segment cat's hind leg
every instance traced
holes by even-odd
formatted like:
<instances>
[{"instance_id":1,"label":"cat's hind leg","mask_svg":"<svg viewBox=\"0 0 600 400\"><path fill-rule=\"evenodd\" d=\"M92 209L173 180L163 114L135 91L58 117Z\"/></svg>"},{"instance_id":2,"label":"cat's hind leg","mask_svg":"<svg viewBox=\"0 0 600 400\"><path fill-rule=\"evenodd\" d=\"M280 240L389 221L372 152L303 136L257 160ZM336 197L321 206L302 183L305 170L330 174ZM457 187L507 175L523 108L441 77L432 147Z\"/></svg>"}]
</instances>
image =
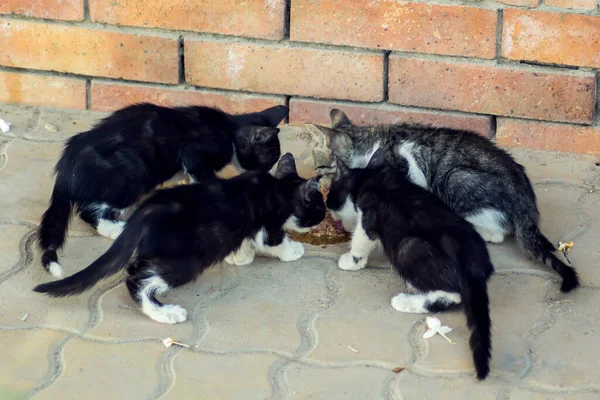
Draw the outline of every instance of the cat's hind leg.
<instances>
[{"instance_id":1,"label":"cat's hind leg","mask_svg":"<svg viewBox=\"0 0 600 400\"><path fill-rule=\"evenodd\" d=\"M83 206L81 209L80 217L94 228L102 236L112 239L116 239L124 229L125 223L126 222L118 220L127 212L127 209L121 209L113 208L104 203L96 203Z\"/></svg>"},{"instance_id":2,"label":"cat's hind leg","mask_svg":"<svg viewBox=\"0 0 600 400\"><path fill-rule=\"evenodd\" d=\"M157 300L155 296L163 294L170 290L171 288L160 275L152 274L147 272L142 274L128 277L126 284L130 294L140 307L142 312L155 321L166 324L174 324L186 321L187 317L187 312L183 307L173 304L164 304Z\"/></svg>"},{"instance_id":3,"label":"cat's hind leg","mask_svg":"<svg viewBox=\"0 0 600 400\"><path fill-rule=\"evenodd\" d=\"M278 258L282 261L287 262L298 260L303 256L305 251L304 246L300 243L289 239L286 233L281 229L269 231L263 228L259 231L254 240L254 244L256 247L256 252L260 254Z\"/></svg>"},{"instance_id":4,"label":"cat's hind leg","mask_svg":"<svg viewBox=\"0 0 600 400\"><path fill-rule=\"evenodd\" d=\"M465 217L465 219L472 224L480 235L486 242L497 243L503 242L505 237L508 233L506 228L504 227L505 215L500 211L490 208L483 208Z\"/></svg>"},{"instance_id":5,"label":"cat's hind leg","mask_svg":"<svg viewBox=\"0 0 600 400\"><path fill-rule=\"evenodd\" d=\"M416 294L409 294L401 293L391 299L391 304L394 309L401 312L412 313L417 313L440 312L456 307L461 303L461 297L459 293L437 290L424 293Z\"/></svg>"}]
</instances>

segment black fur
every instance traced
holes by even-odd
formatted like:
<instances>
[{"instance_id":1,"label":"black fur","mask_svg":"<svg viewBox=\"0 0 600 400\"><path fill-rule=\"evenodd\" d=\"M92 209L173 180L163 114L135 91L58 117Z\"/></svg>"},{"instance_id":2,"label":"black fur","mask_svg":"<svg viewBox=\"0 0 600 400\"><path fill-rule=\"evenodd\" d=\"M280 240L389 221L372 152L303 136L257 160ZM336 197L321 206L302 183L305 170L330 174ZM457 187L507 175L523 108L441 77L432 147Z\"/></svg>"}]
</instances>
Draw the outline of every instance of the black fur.
<instances>
[{"instance_id":1,"label":"black fur","mask_svg":"<svg viewBox=\"0 0 600 400\"><path fill-rule=\"evenodd\" d=\"M186 107L170 108L149 104L138 104L116 111L90 130L79 134L69 139L55 168L56 180L49 207L43 216L38 232L39 244L42 251L42 264L47 269L50 262L57 261L56 251L62 247L64 243L72 208L79 212L82 219L96 228L99 220L116 221L125 209L133 205L144 195L183 169L196 179L205 167L218 171L236 158L242 169L268 171L276 163L280 155L277 124L289 114L286 106L277 106L258 113L239 115L232 115L207 107Z\"/></svg>"},{"instance_id":2,"label":"black fur","mask_svg":"<svg viewBox=\"0 0 600 400\"><path fill-rule=\"evenodd\" d=\"M339 211L347 197L363 215L360 223L370 240L380 242L390 262L403 279L421 293L440 291L460 294L469 326L472 330L470 344L478 379L483 379L489 374L489 361L491 357L491 326L487 288L487 281L493 272L493 267L484 241L471 224L457 215L433 194L411 183L406 177L407 171L385 166L385 152L377 150L366 169L348 169L341 159L337 161L338 171L333 181L327 200L327 206L334 212ZM441 301L425 302L424 307L431 312L443 311L458 304ZM354 256L354 244L350 254L355 264L365 259L365 255Z\"/></svg>"},{"instance_id":3,"label":"black fur","mask_svg":"<svg viewBox=\"0 0 600 400\"><path fill-rule=\"evenodd\" d=\"M99 280L126 268L129 275L127 285L133 298L142 303L144 285L150 278L157 277L163 280L168 288L180 286L192 280L205 269L221 261L229 254L239 248L244 240L258 237L259 232L264 233L265 248L281 245L285 241L301 247L299 243L289 241L283 230L283 225L292 216L296 216L299 227L309 227L320 223L325 215L325 204L318 185L318 178L302 179L294 171L281 171L294 162L292 155L288 153L281 158L276 178L264 172L249 172L228 180L207 176L203 182L158 191L140 205L110 249L87 268L65 279L36 286L34 290L55 297L76 295L90 288ZM162 306L155 297L154 293L150 293L150 300L158 306Z\"/></svg>"},{"instance_id":4,"label":"black fur","mask_svg":"<svg viewBox=\"0 0 600 400\"><path fill-rule=\"evenodd\" d=\"M366 127L354 126L342 111L334 109L331 113L332 128L316 127L326 134L333 154L351 167L365 167L367 157L377 144L385 151L388 164L406 170L409 161L398 151L405 145L410 146L410 152L421 181L409 173L409 179L435 194L460 216L467 219L482 210L489 209L498 211L504 216L501 225L506 235L514 234L518 245L530 256L545 263L559 273L562 279L561 290L567 293L580 285L576 271L559 260L554 254L555 248L539 229L539 215L534 191L523 166L519 164L505 151L497 147L489 140L473 132L406 124L384 125ZM486 230L474 225L480 233Z\"/></svg>"}]
</instances>

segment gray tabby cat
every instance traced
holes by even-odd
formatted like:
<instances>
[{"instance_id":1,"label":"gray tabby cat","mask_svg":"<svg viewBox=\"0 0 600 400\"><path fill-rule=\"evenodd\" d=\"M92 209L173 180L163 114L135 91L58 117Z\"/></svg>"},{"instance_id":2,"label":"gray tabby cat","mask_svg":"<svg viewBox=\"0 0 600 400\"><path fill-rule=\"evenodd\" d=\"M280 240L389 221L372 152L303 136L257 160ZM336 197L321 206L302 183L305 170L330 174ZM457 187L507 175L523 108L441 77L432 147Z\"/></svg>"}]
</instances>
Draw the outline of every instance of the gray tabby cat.
<instances>
[{"instance_id":1,"label":"gray tabby cat","mask_svg":"<svg viewBox=\"0 0 600 400\"><path fill-rule=\"evenodd\" d=\"M341 110L333 109L331 113L332 129L320 126L315 127L327 136L332 153L343 161L351 168L364 168L378 148L385 150L387 163L408 169L408 178L415 184L427 189L435 194L453 210L472 224L480 235L488 242L501 243L507 235L514 234L518 245L529 255L555 270L562 278L561 291L568 292L579 286L578 275L573 268L564 264L553 254L555 247L539 230L539 214L533 189L523 166L517 163L508 153L497 147L489 140L473 132L442 128L402 124L361 127L354 125ZM339 214L346 230L351 230L356 220L355 211L350 200ZM310 124L311 130L316 126Z\"/></svg>"}]
</instances>

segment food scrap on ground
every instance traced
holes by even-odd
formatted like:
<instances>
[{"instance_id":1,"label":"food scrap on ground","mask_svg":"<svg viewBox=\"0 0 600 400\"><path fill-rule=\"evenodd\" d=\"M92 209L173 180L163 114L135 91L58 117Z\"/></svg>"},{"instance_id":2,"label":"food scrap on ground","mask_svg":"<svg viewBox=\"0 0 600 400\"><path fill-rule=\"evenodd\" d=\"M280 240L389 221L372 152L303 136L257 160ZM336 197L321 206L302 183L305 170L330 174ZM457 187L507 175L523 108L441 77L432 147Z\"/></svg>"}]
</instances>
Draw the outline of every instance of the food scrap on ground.
<instances>
[{"instance_id":1,"label":"food scrap on ground","mask_svg":"<svg viewBox=\"0 0 600 400\"><path fill-rule=\"evenodd\" d=\"M438 318L434 317L426 317L426 322L428 329L423 335L423 338L426 339L433 337L437 332L443 337L450 343L454 344L456 343L445 335L453 330L447 326L441 326L441 322Z\"/></svg>"},{"instance_id":2,"label":"food scrap on ground","mask_svg":"<svg viewBox=\"0 0 600 400\"><path fill-rule=\"evenodd\" d=\"M161 341L168 349L171 345L177 345L183 347L189 348L190 346L190 345L178 342L171 338L167 338Z\"/></svg>"},{"instance_id":3,"label":"food scrap on ground","mask_svg":"<svg viewBox=\"0 0 600 400\"><path fill-rule=\"evenodd\" d=\"M11 123L8 122L2 119L0 119L0 129L2 132L3 133L8 133L10 130Z\"/></svg>"},{"instance_id":4,"label":"food scrap on ground","mask_svg":"<svg viewBox=\"0 0 600 400\"><path fill-rule=\"evenodd\" d=\"M571 241L572 242L559 242L559 244L557 248L558 251L562 252L562 253L567 261L568 261L570 265L571 263L567 255L571 249L574 245L575 244Z\"/></svg>"}]
</instances>

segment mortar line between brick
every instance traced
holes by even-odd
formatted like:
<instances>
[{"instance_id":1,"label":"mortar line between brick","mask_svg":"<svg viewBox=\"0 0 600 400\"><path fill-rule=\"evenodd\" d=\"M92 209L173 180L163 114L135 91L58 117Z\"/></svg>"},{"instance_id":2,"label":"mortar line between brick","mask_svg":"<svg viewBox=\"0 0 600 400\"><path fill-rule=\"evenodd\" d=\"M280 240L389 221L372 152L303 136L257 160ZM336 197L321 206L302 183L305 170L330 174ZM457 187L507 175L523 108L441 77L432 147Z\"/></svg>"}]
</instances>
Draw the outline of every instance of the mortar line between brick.
<instances>
[{"instance_id":1,"label":"mortar line between brick","mask_svg":"<svg viewBox=\"0 0 600 400\"><path fill-rule=\"evenodd\" d=\"M283 40L289 41L290 39L291 25L291 0L287 0L284 2L283 23Z\"/></svg>"},{"instance_id":2,"label":"mortar line between brick","mask_svg":"<svg viewBox=\"0 0 600 400\"><path fill-rule=\"evenodd\" d=\"M185 61L184 57L185 53L184 48L184 38L183 36L179 36L178 41L178 66L179 80L179 84L185 84L186 75L185 72Z\"/></svg>"},{"instance_id":3,"label":"mortar line between brick","mask_svg":"<svg viewBox=\"0 0 600 400\"><path fill-rule=\"evenodd\" d=\"M86 81L86 110L91 110L92 97L91 88L91 78L88 78Z\"/></svg>"},{"instance_id":4,"label":"mortar line between brick","mask_svg":"<svg viewBox=\"0 0 600 400\"><path fill-rule=\"evenodd\" d=\"M83 2L84 20L85 21L91 22L90 15L89 0L84 0Z\"/></svg>"},{"instance_id":5,"label":"mortar line between brick","mask_svg":"<svg viewBox=\"0 0 600 400\"><path fill-rule=\"evenodd\" d=\"M284 105L290 109L290 101L292 97L293 96L287 95L286 94L284 101ZM289 120L290 120L289 116L289 112L288 114L284 120L284 124L289 124Z\"/></svg>"},{"instance_id":6,"label":"mortar line between brick","mask_svg":"<svg viewBox=\"0 0 600 400\"><path fill-rule=\"evenodd\" d=\"M503 9L499 8L497 12L496 38L496 58L498 59L502 57L502 42L503 20Z\"/></svg>"},{"instance_id":7,"label":"mortar line between brick","mask_svg":"<svg viewBox=\"0 0 600 400\"><path fill-rule=\"evenodd\" d=\"M599 125L600 127L600 71L597 71L596 74L595 96L596 105L595 110L596 115L595 116L594 126L598 127Z\"/></svg>"},{"instance_id":8,"label":"mortar line between brick","mask_svg":"<svg viewBox=\"0 0 600 400\"><path fill-rule=\"evenodd\" d=\"M383 61L383 100L384 102L388 102L389 98L389 60L391 52L392 51L385 51Z\"/></svg>"},{"instance_id":9,"label":"mortar line between brick","mask_svg":"<svg viewBox=\"0 0 600 400\"><path fill-rule=\"evenodd\" d=\"M490 140L494 142L496 141L497 129L497 116L493 115L492 115L490 119Z\"/></svg>"}]
</instances>

